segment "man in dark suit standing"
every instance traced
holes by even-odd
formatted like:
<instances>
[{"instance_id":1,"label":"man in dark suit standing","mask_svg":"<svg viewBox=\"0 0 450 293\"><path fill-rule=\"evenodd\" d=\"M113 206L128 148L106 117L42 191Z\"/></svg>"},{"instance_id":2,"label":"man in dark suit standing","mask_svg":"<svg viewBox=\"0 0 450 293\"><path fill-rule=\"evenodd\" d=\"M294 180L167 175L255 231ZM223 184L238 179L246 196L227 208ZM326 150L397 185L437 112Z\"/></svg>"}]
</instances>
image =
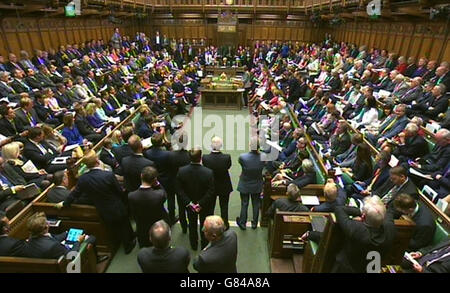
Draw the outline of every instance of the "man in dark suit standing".
<instances>
[{"instance_id":1,"label":"man in dark suit standing","mask_svg":"<svg viewBox=\"0 0 450 293\"><path fill-rule=\"evenodd\" d=\"M170 217L169 224L173 224L175 216L175 191L174 184L171 184L172 178L170 178L170 152L164 149L163 148L163 135L159 133L155 133L151 138L152 145L146 152L145 150L144 156L155 163L158 174L158 180L162 185L165 191L166 191L168 208ZM171 210L173 214L170 214Z\"/></svg>"},{"instance_id":2,"label":"man in dark suit standing","mask_svg":"<svg viewBox=\"0 0 450 293\"><path fill-rule=\"evenodd\" d=\"M64 202L58 203L56 207L59 208L70 206L74 200L80 197L84 194L92 201L98 212L115 241L123 243L126 254L130 253L137 243L128 216L127 209L123 202L123 191L113 173L100 168L101 163L94 151L90 151L83 159L89 171L80 177L75 188Z\"/></svg>"},{"instance_id":3,"label":"man in dark suit standing","mask_svg":"<svg viewBox=\"0 0 450 293\"><path fill-rule=\"evenodd\" d=\"M209 215L213 214L214 178L213 173L211 170L201 165L202 150L194 149L189 152L191 160L190 164L179 169L176 179L178 193L180 197L181 203L186 208L189 221L189 235L191 247L193 250L197 250L198 244L198 231L197 224L200 219L200 231L202 231L205 218ZM201 234L201 245L202 249L207 245L207 241L202 232Z\"/></svg>"},{"instance_id":4,"label":"man in dark suit standing","mask_svg":"<svg viewBox=\"0 0 450 293\"><path fill-rule=\"evenodd\" d=\"M414 231L409 243L408 249L412 251L416 251L425 247L431 244L436 228L436 224L434 219L429 209L425 205L418 203L416 199L411 196L407 194L399 194L394 201L393 205L396 210L402 214L405 215L413 220L415 224Z\"/></svg>"},{"instance_id":5,"label":"man in dark suit standing","mask_svg":"<svg viewBox=\"0 0 450 293\"><path fill-rule=\"evenodd\" d=\"M256 229L258 224L260 201L260 197L263 187L263 180L262 171L265 166L265 162L261 160L261 156L259 149L258 137L251 137L250 148L250 152L241 154L239 158L239 163L242 168L242 172L240 176L237 190L240 192L241 202L241 207L240 216L236 218L236 222L241 230L245 230L246 228L248 207L250 198L252 199L253 213L252 229Z\"/></svg>"},{"instance_id":6,"label":"man in dark suit standing","mask_svg":"<svg viewBox=\"0 0 450 293\"><path fill-rule=\"evenodd\" d=\"M209 242L208 246L200 252L193 265L196 270L200 273L237 273L236 263L237 259L237 237L236 232L229 230L225 231L225 226L223 220L218 216L208 216L205 221L204 226L204 233L205 237Z\"/></svg>"},{"instance_id":7,"label":"man in dark suit standing","mask_svg":"<svg viewBox=\"0 0 450 293\"><path fill-rule=\"evenodd\" d=\"M337 223L345 236L344 242L342 248L336 256L336 261L331 273L363 273L367 272L367 266L368 262L367 257L369 252L376 251L380 253L382 258L385 253L391 248L395 235L395 228L392 211L386 209L379 197L375 196L365 198L362 212L359 208L340 206L335 207L334 211ZM349 216L360 217L362 221L357 221Z\"/></svg>"},{"instance_id":8,"label":"man in dark suit standing","mask_svg":"<svg viewBox=\"0 0 450 293\"><path fill-rule=\"evenodd\" d=\"M168 216L163 203L166 201L166 193L157 179L158 173L156 169L150 166L148 166L142 169L141 178L142 184L137 190L128 194L128 201L130 208L132 217L135 219L139 245L142 247L150 246L148 231L153 224L158 221L163 219L168 221Z\"/></svg>"},{"instance_id":9,"label":"man in dark suit standing","mask_svg":"<svg viewBox=\"0 0 450 293\"><path fill-rule=\"evenodd\" d=\"M137 259L143 273L189 273L188 267L190 260L190 255L188 250L183 247L170 247L171 235L171 231L169 226L165 221L161 220L155 223L154 223L150 230L150 240L154 246L152 247L144 248L139 251Z\"/></svg>"},{"instance_id":10,"label":"man in dark suit standing","mask_svg":"<svg viewBox=\"0 0 450 293\"><path fill-rule=\"evenodd\" d=\"M189 164L191 160L188 152L185 148L188 142L187 133L186 135L183 131L174 145L178 147L178 150L172 151L169 156L170 173L169 177L170 179L169 184L172 186L176 186L176 179L179 169L180 168ZM179 220L182 228L183 233L187 233L187 229L188 225L187 223L185 206L182 201L180 193L176 189L175 191L177 194L177 200L179 216ZM173 201L171 200L172 196L170 192L173 190L169 189L168 191L168 207L170 222L170 224L174 224L178 220L175 215L175 201L173 196Z\"/></svg>"},{"instance_id":11,"label":"man in dark suit standing","mask_svg":"<svg viewBox=\"0 0 450 293\"><path fill-rule=\"evenodd\" d=\"M203 156L202 161L204 166L212 170L214 174L214 185L215 189L214 194L214 201L213 208L215 207L216 199L217 195L219 199L220 208L221 212L221 216L224 221L226 229L230 228L229 227L228 216L228 210L229 196L233 189L229 173L228 171L231 167L231 158L229 154L223 154L220 150L223 144L222 139L218 137L213 137L211 145L212 149L211 153Z\"/></svg>"},{"instance_id":12,"label":"man in dark suit standing","mask_svg":"<svg viewBox=\"0 0 450 293\"><path fill-rule=\"evenodd\" d=\"M24 244L24 242L8 236L10 229L9 219L6 216L5 212L1 211L0 212L0 256L14 256L21 248Z\"/></svg>"},{"instance_id":13,"label":"man in dark suit standing","mask_svg":"<svg viewBox=\"0 0 450 293\"><path fill-rule=\"evenodd\" d=\"M145 167L150 166L155 167L154 163L143 156L143 148L142 143L138 135L132 135L128 140L128 144L133 152L133 154L122 159L121 165L124 178L125 182L126 192L132 192L138 189L141 182L140 180L142 171Z\"/></svg>"}]
</instances>

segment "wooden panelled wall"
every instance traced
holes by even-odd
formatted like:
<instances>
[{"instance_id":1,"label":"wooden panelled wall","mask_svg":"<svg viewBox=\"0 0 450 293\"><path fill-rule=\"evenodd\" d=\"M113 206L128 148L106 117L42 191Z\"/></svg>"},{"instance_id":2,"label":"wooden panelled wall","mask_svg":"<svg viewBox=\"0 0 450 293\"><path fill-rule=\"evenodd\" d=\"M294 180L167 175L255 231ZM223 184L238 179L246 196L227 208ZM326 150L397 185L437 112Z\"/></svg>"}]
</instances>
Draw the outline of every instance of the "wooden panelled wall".
<instances>
[{"instance_id":1,"label":"wooden panelled wall","mask_svg":"<svg viewBox=\"0 0 450 293\"><path fill-rule=\"evenodd\" d=\"M0 53L7 58L8 52L13 52L18 56L20 50L27 50L31 57L34 49L43 49L47 50L51 48L57 50L60 45L78 43L93 39L102 39L106 42L109 41L116 26L120 27L123 34L129 34L133 37L137 29L133 27L133 23L118 25L111 24L107 19L59 18L5 18L1 20Z\"/></svg>"},{"instance_id":2,"label":"wooden panelled wall","mask_svg":"<svg viewBox=\"0 0 450 293\"><path fill-rule=\"evenodd\" d=\"M253 24L238 24L239 38L239 44L244 45L252 45L256 40L273 41L287 41L314 42L322 40L325 35L324 30L314 27L310 23L302 22L279 22L266 21ZM144 30L152 33L158 30L163 35L167 35L168 38L185 39L207 39L208 44L217 45L217 24L207 24L201 21L179 21L168 21L154 22L152 27Z\"/></svg>"},{"instance_id":3,"label":"wooden panelled wall","mask_svg":"<svg viewBox=\"0 0 450 293\"><path fill-rule=\"evenodd\" d=\"M419 58L423 56L440 61L450 61L450 42L448 34L448 24L444 22L442 23L360 23L354 22L344 24L334 29L327 31L332 34L335 40L353 43L360 45L367 45L369 48L374 47L387 50L407 57L412 56Z\"/></svg>"}]
</instances>

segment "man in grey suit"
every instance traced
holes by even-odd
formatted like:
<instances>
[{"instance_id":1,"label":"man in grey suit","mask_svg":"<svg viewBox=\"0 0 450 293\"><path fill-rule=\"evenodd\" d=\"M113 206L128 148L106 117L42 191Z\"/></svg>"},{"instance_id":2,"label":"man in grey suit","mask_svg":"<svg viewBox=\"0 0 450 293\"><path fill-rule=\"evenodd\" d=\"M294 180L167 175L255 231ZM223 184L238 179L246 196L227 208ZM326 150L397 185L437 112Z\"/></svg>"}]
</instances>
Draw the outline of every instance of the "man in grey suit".
<instances>
[{"instance_id":1,"label":"man in grey suit","mask_svg":"<svg viewBox=\"0 0 450 293\"><path fill-rule=\"evenodd\" d=\"M265 162L261 160L261 155L259 151L258 138L256 137L252 137L250 145L250 152L241 154L239 158L239 163L242 168L242 172L240 176L237 190L240 192L241 200L241 207L240 216L236 218L236 222L241 230L246 230L247 214L249 202L249 198L251 197L253 209L253 213L252 228L256 230L258 222L260 203L260 197L263 187L263 179L262 172L265 166Z\"/></svg>"},{"instance_id":2,"label":"man in grey suit","mask_svg":"<svg viewBox=\"0 0 450 293\"><path fill-rule=\"evenodd\" d=\"M209 216L205 219L204 226L204 234L209 243L199 254L192 266L200 273L237 273L236 263L237 259L237 236L235 232L231 230L225 231L225 224L221 217L217 216Z\"/></svg>"}]
</instances>

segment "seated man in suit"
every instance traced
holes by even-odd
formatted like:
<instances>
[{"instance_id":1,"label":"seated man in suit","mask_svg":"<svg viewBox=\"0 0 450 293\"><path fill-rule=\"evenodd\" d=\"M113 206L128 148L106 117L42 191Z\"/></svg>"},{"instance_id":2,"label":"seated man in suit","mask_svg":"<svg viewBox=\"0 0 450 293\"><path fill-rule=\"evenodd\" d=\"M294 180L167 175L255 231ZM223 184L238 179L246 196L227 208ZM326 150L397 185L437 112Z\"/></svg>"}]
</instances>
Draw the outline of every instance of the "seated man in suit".
<instances>
[{"instance_id":1,"label":"seated man in suit","mask_svg":"<svg viewBox=\"0 0 450 293\"><path fill-rule=\"evenodd\" d=\"M406 105L400 104L395 107L394 111L395 115L395 119L391 121L390 120L380 126L378 130L379 134L376 136L370 133L367 134L367 137L372 144L381 145L386 139L390 139L399 134L405 127L408 122L407 116L405 115L406 111Z\"/></svg>"},{"instance_id":2,"label":"seated man in suit","mask_svg":"<svg viewBox=\"0 0 450 293\"><path fill-rule=\"evenodd\" d=\"M310 211L317 212L333 212L336 206L344 206L346 202L347 197L344 189L338 187L338 186L333 179L328 179L326 185L325 183L323 191L326 201L318 206L312 207Z\"/></svg>"},{"instance_id":3,"label":"seated man in suit","mask_svg":"<svg viewBox=\"0 0 450 293\"><path fill-rule=\"evenodd\" d=\"M450 273L450 240L446 240L436 245L427 247L415 252L409 254L419 263L413 266L412 263L406 261L402 263L402 268L407 272L411 272L412 268L414 272L421 273Z\"/></svg>"},{"instance_id":4,"label":"seated man in suit","mask_svg":"<svg viewBox=\"0 0 450 293\"><path fill-rule=\"evenodd\" d=\"M386 209L379 197L373 196L365 199L362 211L359 208L339 206L334 209L337 223L345 236L343 246L336 256L336 261L332 270L333 273L365 273L367 268L368 261L367 256L370 251L376 251L380 253L382 258L385 253L391 248L395 235L395 228L392 211ZM349 218L353 215L353 219Z\"/></svg>"},{"instance_id":5,"label":"seated man in suit","mask_svg":"<svg viewBox=\"0 0 450 293\"><path fill-rule=\"evenodd\" d=\"M225 231L225 226L223 220L218 216L209 216L205 219L204 230L205 237L209 242L208 246L200 252L193 265L196 270L200 273L237 273L236 263L238 251L237 238L236 232L229 230Z\"/></svg>"},{"instance_id":6,"label":"seated man in suit","mask_svg":"<svg viewBox=\"0 0 450 293\"><path fill-rule=\"evenodd\" d=\"M20 108L16 112L16 116L15 120L18 131L21 132L40 125L43 123L39 118L34 108L34 104L33 100L28 97L23 97L20 101Z\"/></svg>"},{"instance_id":7,"label":"seated man in suit","mask_svg":"<svg viewBox=\"0 0 450 293\"><path fill-rule=\"evenodd\" d=\"M24 241L21 241L13 238L8 235L10 230L10 227L9 220L6 216L6 214L2 211L0 211L0 256L15 256L24 244Z\"/></svg>"},{"instance_id":8,"label":"seated man in suit","mask_svg":"<svg viewBox=\"0 0 450 293\"><path fill-rule=\"evenodd\" d=\"M95 244L96 238L93 236L81 235L76 243L74 243L72 247L67 246L61 242L67 238L67 232L56 235L51 235L49 232L49 226L47 222L47 218L43 212L33 214L28 220L27 225L30 236L18 253L18 256L34 258L53 259L57 259L71 251L79 251L81 244L85 241L94 246L94 251L96 252ZM98 263L105 261L109 257L105 255L97 258Z\"/></svg>"},{"instance_id":9,"label":"seated man in suit","mask_svg":"<svg viewBox=\"0 0 450 293\"><path fill-rule=\"evenodd\" d=\"M393 143L397 146L393 152L400 162L406 162L415 158L420 157L428 153L428 146L426 141L422 136L418 135L419 127L414 123L408 123L405 128L404 132L399 133L398 138L398 143Z\"/></svg>"},{"instance_id":10,"label":"seated man in suit","mask_svg":"<svg viewBox=\"0 0 450 293\"><path fill-rule=\"evenodd\" d=\"M160 220L153 224L149 232L150 236L150 240L153 245L153 247L142 248L138 254L137 259L143 273L189 273L188 266L190 262L190 255L188 250L183 247L170 247L171 235L171 231L169 226L164 220Z\"/></svg>"},{"instance_id":11,"label":"seated man in suit","mask_svg":"<svg viewBox=\"0 0 450 293\"><path fill-rule=\"evenodd\" d=\"M0 114L2 118L0 120L0 134L6 137L11 137L14 139L16 139L22 136L26 136L28 132L19 133L18 128L16 125L16 120L15 122L16 115L15 110L10 107L6 105L2 105L1 107L0 105Z\"/></svg>"},{"instance_id":12,"label":"seated man in suit","mask_svg":"<svg viewBox=\"0 0 450 293\"><path fill-rule=\"evenodd\" d=\"M51 203L58 203L67 199L67 198L70 193L70 190L66 187L68 187L68 177L66 172L64 171L58 171L54 173L53 178L53 182L55 186L49 191L47 197L47 201Z\"/></svg>"},{"instance_id":13,"label":"seated man in suit","mask_svg":"<svg viewBox=\"0 0 450 293\"><path fill-rule=\"evenodd\" d=\"M344 120L340 121L339 121L338 125L334 134L331 136L329 141L330 149L325 155L327 157L335 157L345 152L350 148L351 144L351 137L348 131L348 126Z\"/></svg>"},{"instance_id":14,"label":"seated man in suit","mask_svg":"<svg viewBox=\"0 0 450 293\"><path fill-rule=\"evenodd\" d=\"M275 200L267 211L267 216L273 217L277 209L280 211L303 212L309 212L308 208L301 203L300 199L301 193L300 195L300 190L296 185L292 183L288 185L286 192L287 198L280 198Z\"/></svg>"},{"instance_id":15,"label":"seated man in suit","mask_svg":"<svg viewBox=\"0 0 450 293\"><path fill-rule=\"evenodd\" d=\"M24 156L32 161L38 169L45 169L49 173L53 173L60 170L65 170L68 166L65 164L52 164L51 161L60 155L60 153L44 140L44 133L40 127L34 127L29 130L28 137L24 146Z\"/></svg>"},{"instance_id":16,"label":"seated man in suit","mask_svg":"<svg viewBox=\"0 0 450 293\"><path fill-rule=\"evenodd\" d=\"M141 180L142 183L137 190L128 194L128 202L132 217L135 219L139 245L140 247L151 246L149 241L148 232L154 223L162 219L168 221L168 215L165 209L164 204L167 198L165 191L157 179L158 173L154 167L148 166L142 169Z\"/></svg>"},{"instance_id":17,"label":"seated man in suit","mask_svg":"<svg viewBox=\"0 0 450 293\"><path fill-rule=\"evenodd\" d=\"M386 180L386 182L378 188L372 192L373 195L377 195L381 198L382 202L388 206L392 206L392 204L395 199L399 194L404 193L408 194L415 198L418 198L418 190L416 186L408 177L407 170L401 166L396 166L389 171L390 175L390 180Z\"/></svg>"},{"instance_id":18,"label":"seated man in suit","mask_svg":"<svg viewBox=\"0 0 450 293\"><path fill-rule=\"evenodd\" d=\"M440 129L435 135L436 144L432 151L424 156L417 158L414 162L410 162L409 165L422 173L428 174L432 174L434 172L440 171L444 169L450 160L450 131L447 129ZM415 177L412 178L415 179Z\"/></svg>"},{"instance_id":19,"label":"seated man in suit","mask_svg":"<svg viewBox=\"0 0 450 293\"><path fill-rule=\"evenodd\" d=\"M412 251L416 251L425 247L431 244L436 228L436 224L434 219L429 209L423 204L419 203L410 195L402 193L397 196L394 201L394 207L397 211L413 220L415 224L413 235L409 243L408 249Z\"/></svg>"}]
</instances>

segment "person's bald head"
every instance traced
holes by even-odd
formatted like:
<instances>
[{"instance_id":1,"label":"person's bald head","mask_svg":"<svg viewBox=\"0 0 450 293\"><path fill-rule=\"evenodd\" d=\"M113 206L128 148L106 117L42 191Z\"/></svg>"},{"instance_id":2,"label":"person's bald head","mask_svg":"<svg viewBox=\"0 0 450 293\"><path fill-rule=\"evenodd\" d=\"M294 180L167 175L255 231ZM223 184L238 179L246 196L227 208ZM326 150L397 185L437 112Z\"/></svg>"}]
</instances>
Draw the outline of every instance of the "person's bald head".
<instances>
[{"instance_id":1,"label":"person's bald head","mask_svg":"<svg viewBox=\"0 0 450 293\"><path fill-rule=\"evenodd\" d=\"M128 144L133 152L136 154L142 153L143 148L141 140L139 136L137 135L132 135L128 140Z\"/></svg>"},{"instance_id":2,"label":"person's bald head","mask_svg":"<svg viewBox=\"0 0 450 293\"><path fill-rule=\"evenodd\" d=\"M436 70L436 76L441 77L447 73L448 71L448 69L447 68L443 66L439 66Z\"/></svg>"},{"instance_id":3,"label":"person's bald head","mask_svg":"<svg viewBox=\"0 0 450 293\"><path fill-rule=\"evenodd\" d=\"M412 79L411 82L411 88L413 88L422 84L422 80L423 81L421 77L416 77Z\"/></svg>"},{"instance_id":4,"label":"person's bald head","mask_svg":"<svg viewBox=\"0 0 450 293\"><path fill-rule=\"evenodd\" d=\"M214 216L209 216L205 218L204 225L204 234L206 238L209 242L213 242L217 241L221 239L225 230L225 225L223 220L220 216L212 215Z\"/></svg>"},{"instance_id":5,"label":"person's bald head","mask_svg":"<svg viewBox=\"0 0 450 293\"><path fill-rule=\"evenodd\" d=\"M440 129L435 135L435 139L437 144L444 147L450 144L450 132L448 129L442 128L444 129Z\"/></svg>"},{"instance_id":6,"label":"person's bald head","mask_svg":"<svg viewBox=\"0 0 450 293\"><path fill-rule=\"evenodd\" d=\"M155 248L160 249L165 249L169 247L170 246L171 236L171 231L169 226L164 220L160 220L152 225L149 232L150 238L150 240Z\"/></svg>"}]
</instances>

